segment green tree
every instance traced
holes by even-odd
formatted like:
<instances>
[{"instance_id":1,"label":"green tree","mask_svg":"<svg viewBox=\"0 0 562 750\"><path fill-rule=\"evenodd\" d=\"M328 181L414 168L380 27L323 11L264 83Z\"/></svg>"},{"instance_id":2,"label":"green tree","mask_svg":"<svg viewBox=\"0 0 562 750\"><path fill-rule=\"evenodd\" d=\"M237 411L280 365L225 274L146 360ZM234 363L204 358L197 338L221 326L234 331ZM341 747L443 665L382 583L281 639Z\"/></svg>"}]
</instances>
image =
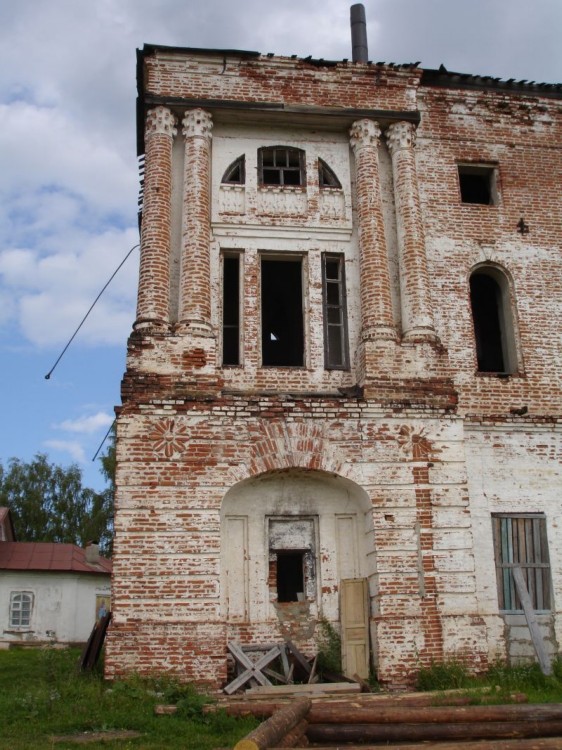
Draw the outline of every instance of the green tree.
<instances>
[{"instance_id":1,"label":"green tree","mask_svg":"<svg viewBox=\"0 0 562 750\"><path fill-rule=\"evenodd\" d=\"M89 541L98 541L103 552L110 552L112 537L113 493L108 490L97 492L82 485L82 471L75 465L65 468L49 463L45 454L38 454L28 463L15 458L11 458L6 469L0 465L0 506L8 507L12 512L16 536L19 541L72 543L83 546Z\"/></svg>"}]
</instances>

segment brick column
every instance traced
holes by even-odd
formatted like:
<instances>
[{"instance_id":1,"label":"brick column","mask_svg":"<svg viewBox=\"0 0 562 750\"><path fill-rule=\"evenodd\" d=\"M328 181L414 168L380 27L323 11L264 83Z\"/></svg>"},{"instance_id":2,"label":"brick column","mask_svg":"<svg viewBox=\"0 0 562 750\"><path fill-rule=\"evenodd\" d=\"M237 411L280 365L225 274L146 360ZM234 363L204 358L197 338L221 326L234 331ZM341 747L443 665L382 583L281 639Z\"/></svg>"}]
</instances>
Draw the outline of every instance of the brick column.
<instances>
[{"instance_id":1,"label":"brick column","mask_svg":"<svg viewBox=\"0 0 562 750\"><path fill-rule=\"evenodd\" d=\"M396 212L400 270L401 304L403 333L405 340L432 340L436 339L432 306L430 297L425 242L421 213L414 151L416 131L412 123L403 121L390 124L386 134L387 140L392 159L392 166Z\"/></svg>"},{"instance_id":2,"label":"brick column","mask_svg":"<svg viewBox=\"0 0 562 750\"><path fill-rule=\"evenodd\" d=\"M168 326L169 318L170 258L171 232L172 141L177 132L175 127L176 119L169 109L159 106L147 112L145 128L145 141L146 147L140 261L140 270L135 329L150 328L164 328Z\"/></svg>"},{"instance_id":3,"label":"brick column","mask_svg":"<svg viewBox=\"0 0 562 750\"><path fill-rule=\"evenodd\" d=\"M361 341L377 339L396 339L396 332L393 319L389 267L386 247L380 191L378 149L381 131L377 122L366 118L353 123L350 132L350 142L355 154L358 225L359 230L361 309Z\"/></svg>"},{"instance_id":4,"label":"brick column","mask_svg":"<svg viewBox=\"0 0 562 750\"><path fill-rule=\"evenodd\" d=\"M201 336L208 336L212 335L210 295L210 169L212 117L209 113L201 109L187 110L183 121L183 134L185 138L184 186L181 264L179 327L181 331Z\"/></svg>"}]
</instances>

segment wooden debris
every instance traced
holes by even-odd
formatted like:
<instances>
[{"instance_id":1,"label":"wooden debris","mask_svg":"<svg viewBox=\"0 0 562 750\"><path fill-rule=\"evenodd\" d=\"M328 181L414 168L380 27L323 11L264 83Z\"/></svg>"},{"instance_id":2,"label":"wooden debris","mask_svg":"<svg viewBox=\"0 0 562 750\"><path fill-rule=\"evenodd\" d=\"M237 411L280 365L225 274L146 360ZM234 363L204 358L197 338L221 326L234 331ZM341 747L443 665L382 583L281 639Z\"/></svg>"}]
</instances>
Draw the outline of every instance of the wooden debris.
<instances>
[{"instance_id":1,"label":"wooden debris","mask_svg":"<svg viewBox=\"0 0 562 750\"><path fill-rule=\"evenodd\" d=\"M143 735L140 732L132 730L106 730L102 731L95 731L69 735L53 736L49 738L50 742L54 744L58 743L79 744L84 744L106 742L113 742L119 740L126 740L139 738Z\"/></svg>"},{"instance_id":2,"label":"wooden debris","mask_svg":"<svg viewBox=\"0 0 562 750\"><path fill-rule=\"evenodd\" d=\"M254 662L239 644L232 642L228 644L228 649L231 653L240 669L241 673L228 684L223 690L228 694L233 693L252 679L264 686L271 686L272 684L263 672L267 666L281 656L281 646L275 645L271 648L263 655Z\"/></svg>"},{"instance_id":3,"label":"wooden debris","mask_svg":"<svg viewBox=\"0 0 562 750\"><path fill-rule=\"evenodd\" d=\"M558 737L504 740L494 740L489 743L481 740L476 741L454 742L425 742L421 747L419 743L411 744L394 744L390 750L560 750L562 746L562 735ZM346 745L344 750L381 750L381 744L371 745L363 744L359 745ZM334 746L321 746L315 745L313 750L334 750ZM293 750L309 750L307 745L294 746Z\"/></svg>"},{"instance_id":4,"label":"wooden debris","mask_svg":"<svg viewBox=\"0 0 562 750\"><path fill-rule=\"evenodd\" d=\"M83 671L91 671L95 666L99 659L105 638L106 632L111 619L111 612L109 612L97 621L92 630L88 640L82 652L80 659L80 669Z\"/></svg>"},{"instance_id":5,"label":"wooden debris","mask_svg":"<svg viewBox=\"0 0 562 750\"><path fill-rule=\"evenodd\" d=\"M247 698L251 696L269 696L292 695L334 693L360 693L361 689L359 684L353 682L351 683L320 683L297 685L263 686L257 686L246 691L245 696Z\"/></svg>"},{"instance_id":6,"label":"wooden debris","mask_svg":"<svg viewBox=\"0 0 562 750\"><path fill-rule=\"evenodd\" d=\"M235 745L234 750L265 750L276 746L303 720L310 710L311 702L307 698L292 703L278 711L272 716Z\"/></svg>"},{"instance_id":7,"label":"wooden debris","mask_svg":"<svg viewBox=\"0 0 562 750\"><path fill-rule=\"evenodd\" d=\"M503 722L488 722L424 724L326 724L310 724L306 734L310 741L317 743L349 743L422 741L484 739L504 739L549 737L562 735L562 721L505 721Z\"/></svg>"},{"instance_id":8,"label":"wooden debris","mask_svg":"<svg viewBox=\"0 0 562 750\"><path fill-rule=\"evenodd\" d=\"M366 706L331 704L325 703L313 705L308 718L310 723L365 724L369 723L386 724L398 723L416 724L433 723L431 724L487 722L562 721L562 704L476 706L454 707L428 706L424 707Z\"/></svg>"}]
</instances>

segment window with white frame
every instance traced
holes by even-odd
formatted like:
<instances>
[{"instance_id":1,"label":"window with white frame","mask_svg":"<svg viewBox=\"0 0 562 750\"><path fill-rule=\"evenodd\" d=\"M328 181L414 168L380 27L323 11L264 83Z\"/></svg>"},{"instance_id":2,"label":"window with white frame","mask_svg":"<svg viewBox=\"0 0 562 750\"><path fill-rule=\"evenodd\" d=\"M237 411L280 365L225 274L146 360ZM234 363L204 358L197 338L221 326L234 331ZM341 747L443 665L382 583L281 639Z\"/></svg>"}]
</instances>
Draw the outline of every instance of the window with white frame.
<instances>
[{"instance_id":1,"label":"window with white frame","mask_svg":"<svg viewBox=\"0 0 562 750\"><path fill-rule=\"evenodd\" d=\"M325 361L325 369L345 369L349 368L346 299L345 268L343 255L323 253L322 259L323 305L324 329Z\"/></svg>"},{"instance_id":2,"label":"window with white frame","mask_svg":"<svg viewBox=\"0 0 562 750\"><path fill-rule=\"evenodd\" d=\"M25 628L30 627L33 604L33 594L29 592L16 591L11 593L10 602L10 627L15 628Z\"/></svg>"},{"instance_id":3,"label":"window with white frame","mask_svg":"<svg viewBox=\"0 0 562 750\"><path fill-rule=\"evenodd\" d=\"M519 566L534 610L547 611L551 609L551 577L546 528L546 517L540 513L529 513L507 514L499 513L492 516L499 605L500 610L515 612L523 610L513 575L513 569Z\"/></svg>"}]
</instances>

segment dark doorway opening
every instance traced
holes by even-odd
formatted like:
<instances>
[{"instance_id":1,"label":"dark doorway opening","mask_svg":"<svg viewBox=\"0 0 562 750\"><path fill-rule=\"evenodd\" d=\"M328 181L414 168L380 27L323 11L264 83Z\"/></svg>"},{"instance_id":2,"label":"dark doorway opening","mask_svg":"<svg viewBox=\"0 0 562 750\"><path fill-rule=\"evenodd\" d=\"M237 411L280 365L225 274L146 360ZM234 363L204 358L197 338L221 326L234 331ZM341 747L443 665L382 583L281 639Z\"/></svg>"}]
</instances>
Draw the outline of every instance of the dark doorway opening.
<instances>
[{"instance_id":1,"label":"dark doorway opening","mask_svg":"<svg viewBox=\"0 0 562 750\"><path fill-rule=\"evenodd\" d=\"M302 263L300 258L287 260L277 260L262 258L261 267L262 348L262 363L266 366L304 366L304 338L302 280Z\"/></svg>"},{"instance_id":2,"label":"dark doorway opening","mask_svg":"<svg viewBox=\"0 0 562 750\"><path fill-rule=\"evenodd\" d=\"M304 553L300 551L277 552L277 596L278 602L294 602L299 600L298 593L304 598Z\"/></svg>"}]
</instances>

